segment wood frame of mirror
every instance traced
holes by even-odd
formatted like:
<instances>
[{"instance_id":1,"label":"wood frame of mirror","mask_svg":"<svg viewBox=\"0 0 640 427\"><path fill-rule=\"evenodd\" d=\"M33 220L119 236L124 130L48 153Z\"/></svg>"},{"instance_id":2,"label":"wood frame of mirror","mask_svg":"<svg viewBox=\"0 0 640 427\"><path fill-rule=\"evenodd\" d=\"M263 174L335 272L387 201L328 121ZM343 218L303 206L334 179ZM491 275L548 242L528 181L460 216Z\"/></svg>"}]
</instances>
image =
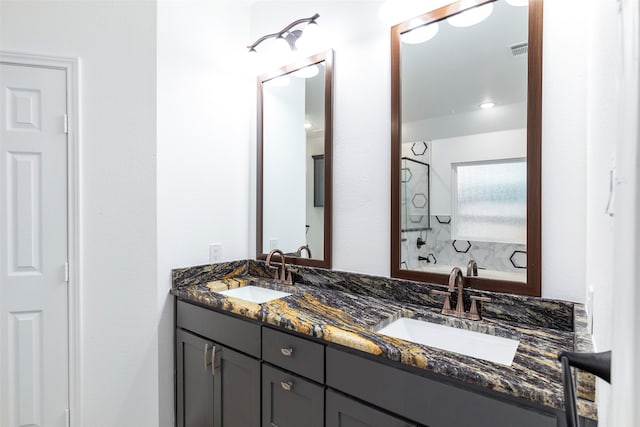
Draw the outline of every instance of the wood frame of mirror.
<instances>
[{"instance_id":1,"label":"wood frame of mirror","mask_svg":"<svg viewBox=\"0 0 640 427\"><path fill-rule=\"evenodd\" d=\"M541 127L542 103L542 0L529 0L528 21L528 76L527 99L527 278L526 284L519 282L474 277L465 279L467 285L472 288L534 296L541 296ZM461 0L402 23L393 26L391 30L391 204L391 277L444 284L448 282L449 274L443 274L401 269L401 166L400 162L402 137L400 53L401 41L401 34L416 27L441 20L472 7L495 1L493 0Z\"/></svg>"},{"instance_id":2,"label":"wood frame of mirror","mask_svg":"<svg viewBox=\"0 0 640 427\"><path fill-rule=\"evenodd\" d=\"M319 259L287 256L287 262L293 264L325 268L331 268L332 262L332 135L333 77L333 51L331 49L283 67L275 71L259 76L257 81L258 89L257 116L257 175L256 258L264 260L267 254L262 251L263 245L263 116L263 84L270 80L290 73L313 64L324 62L325 70L324 117L325 121L324 138L324 210L323 214L324 228L324 246L323 259Z\"/></svg>"}]
</instances>

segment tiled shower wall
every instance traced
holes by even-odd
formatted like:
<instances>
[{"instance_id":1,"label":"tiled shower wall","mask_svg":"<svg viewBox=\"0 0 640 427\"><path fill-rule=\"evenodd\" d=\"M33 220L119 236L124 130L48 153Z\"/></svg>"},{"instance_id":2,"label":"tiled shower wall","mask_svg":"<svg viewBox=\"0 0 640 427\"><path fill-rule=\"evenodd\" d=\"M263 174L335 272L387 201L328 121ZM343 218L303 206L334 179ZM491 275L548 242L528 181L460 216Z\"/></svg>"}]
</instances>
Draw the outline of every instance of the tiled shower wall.
<instances>
[{"instance_id":1,"label":"tiled shower wall","mask_svg":"<svg viewBox=\"0 0 640 427\"><path fill-rule=\"evenodd\" d=\"M450 216L431 216L431 230L402 232L402 256L403 268L413 269L433 265L465 266L469 260L474 259L480 268L509 272L526 273L526 245L489 242L472 242L464 240L451 240L451 231ZM419 250L417 246L417 241L420 236L426 243ZM420 256L429 260L419 260Z\"/></svg>"},{"instance_id":2,"label":"tiled shower wall","mask_svg":"<svg viewBox=\"0 0 640 427\"><path fill-rule=\"evenodd\" d=\"M431 216L429 223L420 214L420 208L425 204L417 196L424 194L428 204L429 189L420 189L417 183L427 183L422 179L418 180L418 175L423 169L409 164L403 167L402 175L403 187L409 190L409 194L403 194L402 201L403 205L402 214L406 215L403 222L403 228L422 228L429 224L430 229L419 231L402 231L401 262L401 268L415 270L434 265L465 266L471 258L478 263L479 268L515 273L526 274L526 245L489 242L474 242L463 240L452 240L451 235L451 216ZM431 164L431 141L402 143L402 156L414 159L426 163ZM418 237L427 243L417 248ZM425 207L424 212L428 212Z\"/></svg>"}]
</instances>

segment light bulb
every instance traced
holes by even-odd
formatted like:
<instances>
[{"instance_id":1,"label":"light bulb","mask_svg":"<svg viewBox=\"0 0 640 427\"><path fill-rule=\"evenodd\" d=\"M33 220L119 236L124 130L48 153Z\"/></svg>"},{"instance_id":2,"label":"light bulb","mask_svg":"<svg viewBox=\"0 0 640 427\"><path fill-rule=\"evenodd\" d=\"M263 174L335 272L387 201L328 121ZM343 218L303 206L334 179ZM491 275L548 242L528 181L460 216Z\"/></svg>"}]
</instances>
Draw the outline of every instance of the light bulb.
<instances>
[{"instance_id":1,"label":"light bulb","mask_svg":"<svg viewBox=\"0 0 640 427\"><path fill-rule=\"evenodd\" d=\"M481 6L475 7L464 11L456 15L447 18L447 22L451 25L455 27L467 27L478 24L483 21L490 16L493 10L493 3L488 3Z\"/></svg>"},{"instance_id":2,"label":"light bulb","mask_svg":"<svg viewBox=\"0 0 640 427\"><path fill-rule=\"evenodd\" d=\"M319 71L318 67L314 64L311 65L290 73L296 77L303 78L310 78L316 76L319 72Z\"/></svg>"},{"instance_id":3,"label":"light bulb","mask_svg":"<svg viewBox=\"0 0 640 427\"><path fill-rule=\"evenodd\" d=\"M322 32L316 22L309 22L304 28L300 37L295 41L296 48L301 50L310 51L316 49L320 43L322 38Z\"/></svg>"},{"instance_id":4,"label":"light bulb","mask_svg":"<svg viewBox=\"0 0 640 427\"><path fill-rule=\"evenodd\" d=\"M482 109L490 109L494 107L495 105L495 103L491 101L487 101L482 103L478 106Z\"/></svg>"},{"instance_id":5,"label":"light bulb","mask_svg":"<svg viewBox=\"0 0 640 427\"><path fill-rule=\"evenodd\" d=\"M423 0L387 0L379 7L379 17L385 24L394 25L446 5L450 4L452 0L429 0L428 2Z\"/></svg>"},{"instance_id":6,"label":"light bulb","mask_svg":"<svg viewBox=\"0 0 640 427\"><path fill-rule=\"evenodd\" d=\"M506 1L509 5L518 7L519 6L528 6L529 2L529 0L506 0Z\"/></svg>"},{"instance_id":7,"label":"light bulb","mask_svg":"<svg viewBox=\"0 0 640 427\"><path fill-rule=\"evenodd\" d=\"M410 44L419 44L427 41L433 38L438 33L439 29L438 23L434 23L422 26L414 29L401 35L402 42Z\"/></svg>"},{"instance_id":8,"label":"light bulb","mask_svg":"<svg viewBox=\"0 0 640 427\"><path fill-rule=\"evenodd\" d=\"M268 81L267 84L268 84L274 87L285 87L289 85L290 81L290 77L286 75L282 75Z\"/></svg>"}]
</instances>

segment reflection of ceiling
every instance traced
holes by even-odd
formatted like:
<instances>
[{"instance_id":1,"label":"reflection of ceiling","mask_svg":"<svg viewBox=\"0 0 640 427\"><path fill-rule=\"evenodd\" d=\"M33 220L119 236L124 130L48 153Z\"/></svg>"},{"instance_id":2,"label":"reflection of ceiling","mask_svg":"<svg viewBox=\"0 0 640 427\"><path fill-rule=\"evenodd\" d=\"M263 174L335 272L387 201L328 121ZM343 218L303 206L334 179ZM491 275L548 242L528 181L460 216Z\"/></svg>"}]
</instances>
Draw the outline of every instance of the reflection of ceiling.
<instances>
[{"instance_id":1,"label":"reflection of ceiling","mask_svg":"<svg viewBox=\"0 0 640 427\"><path fill-rule=\"evenodd\" d=\"M308 134L320 132L324 130L324 114L325 78L325 70L324 63L317 64L320 72L314 77L306 79L305 108L305 120L313 126L308 130Z\"/></svg>"},{"instance_id":2,"label":"reflection of ceiling","mask_svg":"<svg viewBox=\"0 0 640 427\"><path fill-rule=\"evenodd\" d=\"M489 99L496 103L496 108L508 109L512 106L514 111L521 111L526 100L527 72L527 55L513 57L509 46L527 41L527 8L510 6L503 0L494 2L494 10L491 16L479 24L470 27L456 28L443 21L439 23L441 31L431 40L418 45L401 44L402 114L403 123L424 120L431 122L437 121L442 128L438 132L450 136L455 134L456 120L452 116L461 113L476 115L492 110L480 111L479 104ZM490 130L501 130L522 127L526 120L518 114L505 114L515 118L500 123L499 128ZM474 129L466 129L464 133L474 133Z\"/></svg>"}]
</instances>

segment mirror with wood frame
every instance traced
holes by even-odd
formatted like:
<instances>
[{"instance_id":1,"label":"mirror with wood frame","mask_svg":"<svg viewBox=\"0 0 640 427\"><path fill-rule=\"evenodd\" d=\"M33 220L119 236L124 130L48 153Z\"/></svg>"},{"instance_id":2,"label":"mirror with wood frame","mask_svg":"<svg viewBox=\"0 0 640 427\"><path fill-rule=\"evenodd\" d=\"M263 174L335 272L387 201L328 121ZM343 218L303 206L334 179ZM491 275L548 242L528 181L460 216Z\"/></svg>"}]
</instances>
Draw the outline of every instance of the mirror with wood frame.
<instances>
[{"instance_id":1,"label":"mirror with wood frame","mask_svg":"<svg viewBox=\"0 0 640 427\"><path fill-rule=\"evenodd\" d=\"M488 0L465 0L456 2L394 26L391 32L392 45L391 264L391 277L447 284L450 271L455 265L464 269L472 259L478 264L478 276L466 278L466 284L473 288L537 296L541 295L541 135L542 1Z\"/></svg>"},{"instance_id":2,"label":"mirror with wood frame","mask_svg":"<svg viewBox=\"0 0 640 427\"><path fill-rule=\"evenodd\" d=\"M258 78L257 155L257 218L256 237L257 259L264 259L270 251L277 248L284 252L288 263L327 268L331 268L332 240L332 99L333 51L329 50L281 68Z\"/></svg>"}]
</instances>

